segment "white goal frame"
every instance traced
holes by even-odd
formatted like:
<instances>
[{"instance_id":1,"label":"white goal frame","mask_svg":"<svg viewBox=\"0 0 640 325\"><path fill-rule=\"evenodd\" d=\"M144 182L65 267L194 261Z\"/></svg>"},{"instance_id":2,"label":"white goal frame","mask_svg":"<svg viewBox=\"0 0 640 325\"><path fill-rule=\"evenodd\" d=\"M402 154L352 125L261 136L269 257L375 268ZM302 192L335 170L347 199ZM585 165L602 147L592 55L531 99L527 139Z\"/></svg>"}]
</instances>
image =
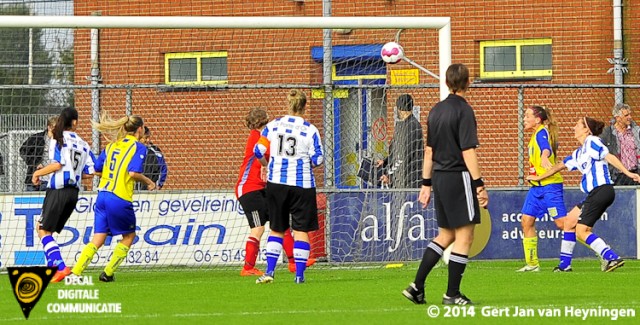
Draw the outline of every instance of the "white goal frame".
<instances>
[{"instance_id":1,"label":"white goal frame","mask_svg":"<svg viewBox=\"0 0 640 325\"><path fill-rule=\"evenodd\" d=\"M0 20L0 28L90 28L94 29L109 28L143 29L150 28L175 29L207 28L230 29L407 29L411 28L422 29L438 29L439 33L438 41L439 45L439 76L446 76L446 70L451 63L451 34L450 17L366 17L362 16L348 17L301 17L297 16L287 17L229 16L222 17L204 16L99 16L3 16ZM439 81L440 95L441 100L445 99L449 93L445 78L441 77Z\"/></svg>"}]
</instances>

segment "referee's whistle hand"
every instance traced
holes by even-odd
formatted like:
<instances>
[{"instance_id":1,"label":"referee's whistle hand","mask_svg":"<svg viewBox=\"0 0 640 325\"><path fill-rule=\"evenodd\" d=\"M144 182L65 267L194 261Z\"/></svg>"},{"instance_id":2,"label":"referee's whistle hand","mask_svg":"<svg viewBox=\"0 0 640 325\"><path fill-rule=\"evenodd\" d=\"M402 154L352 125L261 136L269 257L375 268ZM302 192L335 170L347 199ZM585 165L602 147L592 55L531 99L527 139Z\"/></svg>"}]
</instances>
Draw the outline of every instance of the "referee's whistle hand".
<instances>
[{"instance_id":1,"label":"referee's whistle hand","mask_svg":"<svg viewBox=\"0 0 640 325\"><path fill-rule=\"evenodd\" d=\"M477 194L480 207L485 208L488 206L489 199L487 191L485 189L481 189L483 190L477 193Z\"/></svg>"}]
</instances>

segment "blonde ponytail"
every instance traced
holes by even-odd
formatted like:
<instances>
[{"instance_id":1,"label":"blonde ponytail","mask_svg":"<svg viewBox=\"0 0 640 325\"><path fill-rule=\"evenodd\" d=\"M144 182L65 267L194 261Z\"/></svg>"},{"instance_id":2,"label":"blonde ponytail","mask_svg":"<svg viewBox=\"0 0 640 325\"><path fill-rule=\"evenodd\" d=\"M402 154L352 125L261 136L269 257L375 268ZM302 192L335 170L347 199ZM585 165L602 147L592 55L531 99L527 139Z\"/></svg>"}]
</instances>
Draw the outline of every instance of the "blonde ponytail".
<instances>
[{"instance_id":1,"label":"blonde ponytail","mask_svg":"<svg viewBox=\"0 0 640 325\"><path fill-rule=\"evenodd\" d=\"M92 127L101 132L109 142L116 142L122 140L126 135L133 134L141 127L143 126L143 121L141 117L134 115L130 116L126 116L116 120L112 119L106 111L103 111L100 116L100 122L92 121Z\"/></svg>"}]
</instances>

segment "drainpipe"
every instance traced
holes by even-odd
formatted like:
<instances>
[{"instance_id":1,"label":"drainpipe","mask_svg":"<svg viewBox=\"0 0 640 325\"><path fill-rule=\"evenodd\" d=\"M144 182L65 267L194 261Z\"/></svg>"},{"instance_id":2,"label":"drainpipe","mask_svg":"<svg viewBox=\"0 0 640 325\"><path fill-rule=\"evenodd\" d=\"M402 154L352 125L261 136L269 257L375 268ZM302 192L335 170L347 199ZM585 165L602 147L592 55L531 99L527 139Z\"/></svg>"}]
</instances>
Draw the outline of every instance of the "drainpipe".
<instances>
[{"instance_id":1,"label":"drainpipe","mask_svg":"<svg viewBox=\"0 0 640 325\"><path fill-rule=\"evenodd\" d=\"M613 59L608 59L609 63L613 64L613 67L609 69L608 73L614 73L614 85L624 85L623 74L628 73L627 64L627 59L623 57L623 36L622 13L622 0L613 0L613 24L614 40ZM615 104L624 103L624 95L623 88L615 88Z\"/></svg>"},{"instance_id":2,"label":"drainpipe","mask_svg":"<svg viewBox=\"0 0 640 325\"><path fill-rule=\"evenodd\" d=\"M91 70L89 78L92 86L95 86L91 90L91 98L92 120L98 122L100 117L100 92L98 88L101 78L100 79L99 56L99 29L90 29L90 52ZM97 155L100 151L100 135L97 129L92 129L92 151ZM94 177L93 184L94 191L98 187L99 178ZM101 12L93 12L92 16L100 16Z\"/></svg>"}]
</instances>

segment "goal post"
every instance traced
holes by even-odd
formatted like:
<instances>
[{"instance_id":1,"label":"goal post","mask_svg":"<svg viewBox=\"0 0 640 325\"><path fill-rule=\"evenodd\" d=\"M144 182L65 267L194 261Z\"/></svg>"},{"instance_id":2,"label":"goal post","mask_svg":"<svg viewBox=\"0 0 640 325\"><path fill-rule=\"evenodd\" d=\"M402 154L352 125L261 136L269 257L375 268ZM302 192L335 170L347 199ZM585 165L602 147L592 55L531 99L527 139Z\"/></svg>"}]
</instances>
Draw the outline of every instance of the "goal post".
<instances>
[{"instance_id":1,"label":"goal post","mask_svg":"<svg viewBox=\"0 0 640 325\"><path fill-rule=\"evenodd\" d=\"M249 131L244 119L251 108L264 108L271 119L287 114L286 94L293 88L301 89L307 96L308 120L319 129L330 168L315 170L321 230L311 233L311 256L339 264L355 262L380 263L417 260L437 229L433 207L422 208L417 201L417 188L399 185L384 189L360 173L368 161L370 166L392 155L390 145L402 112L410 112L424 125L429 107L448 96L444 75L451 62L451 30L449 17L313 17L53 16L1 16L1 29L66 29L73 36L71 81L52 80L45 85L3 84L1 89L26 103L24 110L34 115L31 89L42 89L52 105L62 106L70 96L79 112L78 133L96 148L105 148L100 136L92 138L91 121L104 111L116 118L129 114L141 115L151 130L151 141L161 149L169 171L164 188L155 192L135 191L133 200L137 218L137 238L123 266L144 269L181 266L211 268L241 265L249 229L247 219L234 193ZM9 193L0 193L0 270L13 265L41 265L44 257L35 228L45 193L23 192L18 186ZM92 237L96 190L89 181L66 228L56 236L67 264L74 264L80 250ZM439 82L405 61L387 65L380 56L382 45L396 40L412 60L439 73ZM0 121L0 128L22 135L11 147L11 157L19 157L18 147L35 127ZM91 262L93 267L104 267L118 238L110 239ZM21 170L20 175L4 175L22 186L26 169L21 158L12 159L10 171ZM58 59L69 53L58 52L53 39L42 38L52 58ZM404 94L412 94L414 107L397 107L397 100ZM327 55L327 33L330 37L331 55ZM267 236L263 234L261 247L264 251ZM0 138L0 150L9 142Z\"/></svg>"}]
</instances>

